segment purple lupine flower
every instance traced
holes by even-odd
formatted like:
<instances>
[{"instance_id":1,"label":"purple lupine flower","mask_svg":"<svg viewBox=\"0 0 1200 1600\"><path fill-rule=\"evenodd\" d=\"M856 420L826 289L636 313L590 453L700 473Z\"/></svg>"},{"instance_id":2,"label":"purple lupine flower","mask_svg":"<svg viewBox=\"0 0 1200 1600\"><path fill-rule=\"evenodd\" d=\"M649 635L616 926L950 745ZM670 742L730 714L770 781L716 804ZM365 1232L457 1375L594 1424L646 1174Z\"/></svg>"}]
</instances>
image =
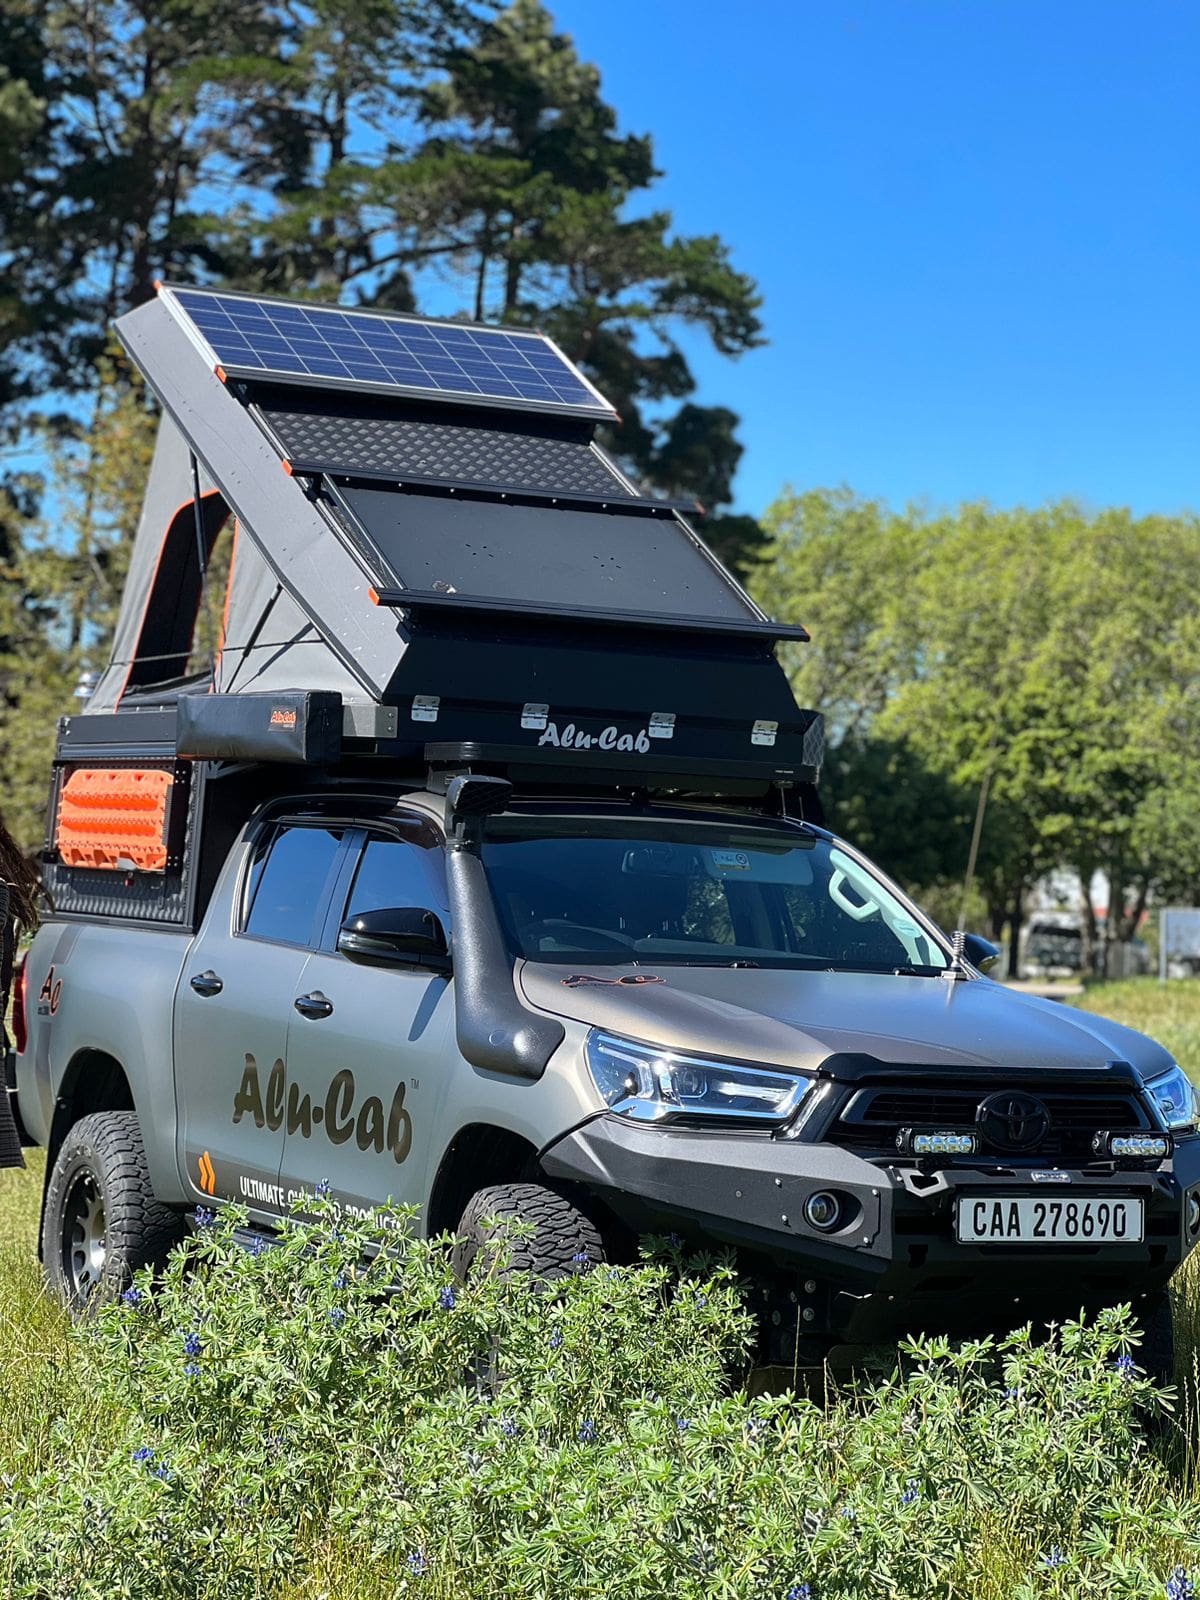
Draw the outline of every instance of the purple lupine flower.
<instances>
[{"instance_id":1,"label":"purple lupine flower","mask_svg":"<svg viewBox=\"0 0 1200 1600\"><path fill-rule=\"evenodd\" d=\"M500 1429L503 1435L508 1438L515 1438L519 1436L521 1430L519 1425L514 1418L505 1418L500 1425Z\"/></svg>"},{"instance_id":2,"label":"purple lupine flower","mask_svg":"<svg viewBox=\"0 0 1200 1600\"><path fill-rule=\"evenodd\" d=\"M906 1488L901 1497L901 1504L906 1505L914 1503L920 1496L920 1480L915 1477L909 1477L906 1481Z\"/></svg>"},{"instance_id":3,"label":"purple lupine flower","mask_svg":"<svg viewBox=\"0 0 1200 1600\"><path fill-rule=\"evenodd\" d=\"M578 1438L580 1443L589 1443L594 1442L596 1435L596 1426L594 1421L590 1418L584 1420L580 1426L578 1432Z\"/></svg>"},{"instance_id":4,"label":"purple lupine flower","mask_svg":"<svg viewBox=\"0 0 1200 1600\"><path fill-rule=\"evenodd\" d=\"M198 1205L195 1209L193 1216L194 1225L199 1229L206 1229L214 1225L216 1220L216 1211L203 1205Z\"/></svg>"},{"instance_id":5,"label":"purple lupine flower","mask_svg":"<svg viewBox=\"0 0 1200 1600\"><path fill-rule=\"evenodd\" d=\"M1068 1557L1058 1545L1052 1545L1047 1553L1041 1559L1041 1564L1048 1569L1055 1569L1067 1564Z\"/></svg>"},{"instance_id":6,"label":"purple lupine flower","mask_svg":"<svg viewBox=\"0 0 1200 1600\"><path fill-rule=\"evenodd\" d=\"M419 1577L424 1575L427 1569L427 1562L424 1552L419 1549L410 1553L407 1558L407 1563L412 1576Z\"/></svg>"},{"instance_id":7,"label":"purple lupine flower","mask_svg":"<svg viewBox=\"0 0 1200 1600\"><path fill-rule=\"evenodd\" d=\"M561 1330L555 1329L550 1338L549 1343L550 1348L556 1350L562 1346L563 1342L563 1334Z\"/></svg>"},{"instance_id":8,"label":"purple lupine flower","mask_svg":"<svg viewBox=\"0 0 1200 1600\"><path fill-rule=\"evenodd\" d=\"M1137 1369L1136 1361L1132 1355L1126 1353L1117 1357L1114 1363L1114 1370L1124 1379L1128 1380L1135 1377Z\"/></svg>"},{"instance_id":9,"label":"purple lupine flower","mask_svg":"<svg viewBox=\"0 0 1200 1600\"><path fill-rule=\"evenodd\" d=\"M346 1314L345 1310L341 1307L333 1307L328 1314L330 1322L336 1326L340 1325L344 1321Z\"/></svg>"},{"instance_id":10,"label":"purple lupine flower","mask_svg":"<svg viewBox=\"0 0 1200 1600\"><path fill-rule=\"evenodd\" d=\"M198 1335L192 1331L183 1335L183 1345L184 1353L190 1357L199 1356L203 1350L203 1345Z\"/></svg>"},{"instance_id":11,"label":"purple lupine flower","mask_svg":"<svg viewBox=\"0 0 1200 1600\"><path fill-rule=\"evenodd\" d=\"M189 1378L194 1378L200 1375L202 1370L200 1366L190 1362L184 1365L183 1371L185 1376Z\"/></svg>"},{"instance_id":12,"label":"purple lupine flower","mask_svg":"<svg viewBox=\"0 0 1200 1600\"><path fill-rule=\"evenodd\" d=\"M329 1196L331 1192L331 1182L327 1179L322 1179L316 1184L315 1191L318 1198L325 1198Z\"/></svg>"},{"instance_id":13,"label":"purple lupine flower","mask_svg":"<svg viewBox=\"0 0 1200 1600\"><path fill-rule=\"evenodd\" d=\"M153 1459L155 1453L152 1447L144 1446L133 1452L132 1457L133 1462L137 1464L143 1464L148 1462Z\"/></svg>"},{"instance_id":14,"label":"purple lupine flower","mask_svg":"<svg viewBox=\"0 0 1200 1600\"><path fill-rule=\"evenodd\" d=\"M1166 1600L1194 1600L1195 1594L1195 1586L1188 1578L1187 1570L1181 1566L1177 1566L1173 1571L1165 1587Z\"/></svg>"},{"instance_id":15,"label":"purple lupine flower","mask_svg":"<svg viewBox=\"0 0 1200 1600\"><path fill-rule=\"evenodd\" d=\"M439 1299L439 1305L442 1310L447 1311L454 1309L456 1302L456 1292L452 1286L447 1285L440 1290Z\"/></svg>"},{"instance_id":16,"label":"purple lupine flower","mask_svg":"<svg viewBox=\"0 0 1200 1600\"><path fill-rule=\"evenodd\" d=\"M144 1297L142 1292L137 1286L131 1286L124 1291L121 1298L124 1303L131 1307L136 1307L141 1303Z\"/></svg>"},{"instance_id":17,"label":"purple lupine flower","mask_svg":"<svg viewBox=\"0 0 1200 1600\"><path fill-rule=\"evenodd\" d=\"M811 1586L807 1581L793 1586L787 1592L786 1600L811 1600L812 1592Z\"/></svg>"}]
</instances>

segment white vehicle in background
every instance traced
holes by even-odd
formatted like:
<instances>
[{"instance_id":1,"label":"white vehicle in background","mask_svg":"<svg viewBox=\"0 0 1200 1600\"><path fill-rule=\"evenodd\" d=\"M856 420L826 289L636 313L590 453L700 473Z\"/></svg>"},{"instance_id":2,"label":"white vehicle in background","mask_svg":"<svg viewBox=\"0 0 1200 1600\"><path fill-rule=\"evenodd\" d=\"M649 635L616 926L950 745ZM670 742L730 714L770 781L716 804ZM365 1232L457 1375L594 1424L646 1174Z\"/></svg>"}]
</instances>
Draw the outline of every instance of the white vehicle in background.
<instances>
[{"instance_id":1,"label":"white vehicle in background","mask_svg":"<svg viewBox=\"0 0 1200 1600\"><path fill-rule=\"evenodd\" d=\"M1161 909L1159 913L1159 975L1161 979L1194 977L1200 974L1200 909L1174 907Z\"/></svg>"}]
</instances>

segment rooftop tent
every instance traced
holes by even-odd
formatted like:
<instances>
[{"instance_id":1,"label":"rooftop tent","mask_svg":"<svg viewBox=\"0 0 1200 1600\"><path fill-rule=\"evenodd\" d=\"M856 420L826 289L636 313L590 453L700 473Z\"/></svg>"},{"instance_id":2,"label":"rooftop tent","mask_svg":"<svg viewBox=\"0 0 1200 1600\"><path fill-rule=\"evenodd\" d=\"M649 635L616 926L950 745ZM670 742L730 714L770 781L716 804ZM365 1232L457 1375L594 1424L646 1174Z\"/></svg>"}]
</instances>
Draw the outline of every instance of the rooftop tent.
<instances>
[{"instance_id":1,"label":"rooftop tent","mask_svg":"<svg viewBox=\"0 0 1200 1600\"><path fill-rule=\"evenodd\" d=\"M542 745L586 717L645 720L653 710L662 749L687 755L671 728L695 723L691 752L811 764L813 713L799 712L772 649L776 640L805 632L771 623L697 538L677 507L641 495L593 440L595 427L615 414L582 375L540 334L169 287L117 323L117 333L163 405L163 424L111 666L88 709L117 710L126 685L157 682L151 656L178 668L180 621L200 594L189 457L200 464L202 544L227 512L237 518L237 541L213 683L220 696L291 689L336 691L345 703L388 708L397 737L418 751L430 742L487 739L491 744ZM183 548L183 502L192 518L190 556Z\"/></svg>"}]
</instances>

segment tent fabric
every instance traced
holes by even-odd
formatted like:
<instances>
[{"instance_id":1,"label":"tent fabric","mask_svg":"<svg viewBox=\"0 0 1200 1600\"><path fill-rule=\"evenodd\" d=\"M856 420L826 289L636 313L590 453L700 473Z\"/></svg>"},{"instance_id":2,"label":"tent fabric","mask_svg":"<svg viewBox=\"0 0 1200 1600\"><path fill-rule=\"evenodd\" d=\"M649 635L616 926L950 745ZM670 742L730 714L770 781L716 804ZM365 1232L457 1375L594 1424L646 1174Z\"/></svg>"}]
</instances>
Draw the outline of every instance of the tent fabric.
<instances>
[{"instance_id":1,"label":"tent fabric","mask_svg":"<svg viewBox=\"0 0 1200 1600\"><path fill-rule=\"evenodd\" d=\"M124 695L139 699L183 670L176 657L156 664L146 659L147 640L176 633L179 616L188 611L196 588L190 452L183 434L166 414L161 422L113 643L112 657L85 709L90 713L117 712ZM362 685L341 663L303 608L283 589L248 528L239 524L224 609L222 637L213 686L220 693L301 687L338 690L349 701L363 698ZM206 532L213 536L226 512L223 500L204 500ZM213 497L216 486L201 467L201 495ZM173 546L177 560L168 559Z\"/></svg>"},{"instance_id":2,"label":"tent fabric","mask_svg":"<svg viewBox=\"0 0 1200 1600\"><path fill-rule=\"evenodd\" d=\"M347 700L363 698L362 687L327 646L319 631L300 605L283 589L255 543L249 538L238 538L230 584L224 638L216 669L215 688L221 693L292 689L337 690Z\"/></svg>"},{"instance_id":3,"label":"tent fabric","mask_svg":"<svg viewBox=\"0 0 1200 1600\"><path fill-rule=\"evenodd\" d=\"M176 514L185 503L190 507L193 491L189 450L182 433L166 415L160 423L153 460L114 635L112 657L85 709L89 713L115 712L129 678L144 631L167 536ZM217 487L201 468L201 494L212 494Z\"/></svg>"}]
</instances>

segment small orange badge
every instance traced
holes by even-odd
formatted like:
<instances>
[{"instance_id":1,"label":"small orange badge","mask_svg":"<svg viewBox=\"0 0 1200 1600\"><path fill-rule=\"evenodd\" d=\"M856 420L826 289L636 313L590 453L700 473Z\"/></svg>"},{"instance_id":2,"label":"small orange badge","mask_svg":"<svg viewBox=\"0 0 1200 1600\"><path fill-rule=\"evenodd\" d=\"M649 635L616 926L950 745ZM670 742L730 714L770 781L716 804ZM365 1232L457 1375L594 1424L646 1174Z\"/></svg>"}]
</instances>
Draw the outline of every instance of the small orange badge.
<instances>
[{"instance_id":1,"label":"small orange badge","mask_svg":"<svg viewBox=\"0 0 1200 1600\"><path fill-rule=\"evenodd\" d=\"M215 1170L209 1152L205 1151L200 1157L198 1164L200 1186L205 1193L211 1196L215 1195L216 1185Z\"/></svg>"}]
</instances>

